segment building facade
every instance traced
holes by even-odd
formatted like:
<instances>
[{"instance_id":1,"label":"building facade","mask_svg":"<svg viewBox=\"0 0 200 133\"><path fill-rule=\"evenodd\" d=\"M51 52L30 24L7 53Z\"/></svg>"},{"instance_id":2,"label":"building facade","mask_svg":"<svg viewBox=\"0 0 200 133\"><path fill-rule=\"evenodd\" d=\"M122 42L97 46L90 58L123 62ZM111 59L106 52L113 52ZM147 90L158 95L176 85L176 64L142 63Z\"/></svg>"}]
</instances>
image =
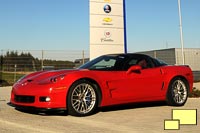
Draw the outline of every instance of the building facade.
<instances>
[{"instance_id":1,"label":"building facade","mask_svg":"<svg viewBox=\"0 0 200 133\"><path fill-rule=\"evenodd\" d=\"M149 51L139 52L140 53L146 54L152 57L157 58L164 61L165 62L170 65L182 65L183 63L182 52L181 48L170 48L168 49L153 50ZM200 48L184 48L184 50L183 52L185 65L189 65L193 72L195 81L200 81Z\"/></svg>"}]
</instances>

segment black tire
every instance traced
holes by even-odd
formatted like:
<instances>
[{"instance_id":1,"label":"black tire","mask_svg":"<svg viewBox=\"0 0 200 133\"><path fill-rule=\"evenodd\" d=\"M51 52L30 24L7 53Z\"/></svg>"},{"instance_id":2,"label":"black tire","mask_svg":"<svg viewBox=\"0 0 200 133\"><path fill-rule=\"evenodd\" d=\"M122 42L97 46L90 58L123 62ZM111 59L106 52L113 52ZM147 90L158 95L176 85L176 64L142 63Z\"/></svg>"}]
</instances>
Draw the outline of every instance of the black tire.
<instances>
[{"instance_id":1,"label":"black tire","mask_svg":"<svg viewBox=\"0 0 200 133\"><path fill-rule=\"evenodd\" d=\"M74 83L73 84L70 88L70 89L68 93L67 100L67 105L68 113L69 115L78 116L87 116L92 114L96 111L98 104L99 101L98 100L100 95L99 94L97 86L86 80L79 80Z\"/></svg>"},{"instance_id":2,"label":"black tire","mask_svg":"<svg viewBox=\"0 0 200 133\"><path fill-rule=\"evenodd\" d=\"M189 89L189 87L186 81L180 78L174 78L170 83L168 89L166 97L167 104L171 106L182 106L186 103L188 95Z\"/></svg>"}]
</instances>

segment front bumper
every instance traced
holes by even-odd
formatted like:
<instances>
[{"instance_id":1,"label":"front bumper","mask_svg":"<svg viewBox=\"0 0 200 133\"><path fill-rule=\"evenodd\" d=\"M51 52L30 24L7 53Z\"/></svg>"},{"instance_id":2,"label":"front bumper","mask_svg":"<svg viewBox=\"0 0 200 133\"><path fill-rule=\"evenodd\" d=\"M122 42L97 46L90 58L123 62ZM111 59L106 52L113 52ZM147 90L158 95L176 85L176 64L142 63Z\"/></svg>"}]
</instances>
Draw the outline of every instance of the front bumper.
<instances>
[{"instance_id":1,"label":"front bumper","mask_svg":"<svg viewBox=\"0 0 200 133\"><path fill-rule=\"evenodd\" d=\"M66 111L66 108L39 108L31 106L26 106L11 104L13 103L9 102L8 105L15 108L19 110L30 111L44 112L57 111Z\"/></svg>"},{"instance_id":2,"label":"front bumper","mask_svg":"<svg viewBox=\"0 0 200 133\"><path fill-rule=\"evenodd\" d=\"M10 104L16 107L25 108L29 108L41 110L46 109L44 110L57 109L66 109L66 98L67 92L66 87L60 87L44 85L38 85L30 84L32 85L22 86L13 86L12 92L11 93ZM48 100L45 99L48 98ZM58 88L60 89L57 89Z\"/></svg>"}]
</instances>

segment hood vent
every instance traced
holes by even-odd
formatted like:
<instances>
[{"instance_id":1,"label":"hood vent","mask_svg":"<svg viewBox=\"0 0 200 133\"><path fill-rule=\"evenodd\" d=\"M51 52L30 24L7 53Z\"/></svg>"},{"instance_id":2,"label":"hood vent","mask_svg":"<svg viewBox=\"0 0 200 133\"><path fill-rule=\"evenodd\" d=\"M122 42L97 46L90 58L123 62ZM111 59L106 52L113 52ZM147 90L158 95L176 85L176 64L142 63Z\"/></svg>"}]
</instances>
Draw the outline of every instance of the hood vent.
<instances>
[{"instance_id":1,"label":"hood vent","mask_svg":"<svg viewBox=\"0 0 200 133\"><path fill-rule=\"evenodd\" d=\"M31 79L26 80L29 82L30 82L34 81Z\"/></svg>"}]
</instances>

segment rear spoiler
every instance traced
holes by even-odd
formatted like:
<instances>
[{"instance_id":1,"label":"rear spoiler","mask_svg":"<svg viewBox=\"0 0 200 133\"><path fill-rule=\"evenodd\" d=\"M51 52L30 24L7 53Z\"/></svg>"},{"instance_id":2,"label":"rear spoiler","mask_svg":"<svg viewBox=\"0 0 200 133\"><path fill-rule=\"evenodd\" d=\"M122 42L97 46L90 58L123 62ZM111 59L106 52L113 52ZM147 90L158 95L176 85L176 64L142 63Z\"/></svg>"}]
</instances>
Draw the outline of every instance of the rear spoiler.
<instances>
[{"instance_id":1,"label":"rear spoiler","mask_svg":"<svg viewBox=\"0 0 200 133\"><path fill-rule=\"evenodd\" d=\"M190 69L190 66L188 65L177 65L180 66L189 67Z\"/></svg>"}]
</instances>

